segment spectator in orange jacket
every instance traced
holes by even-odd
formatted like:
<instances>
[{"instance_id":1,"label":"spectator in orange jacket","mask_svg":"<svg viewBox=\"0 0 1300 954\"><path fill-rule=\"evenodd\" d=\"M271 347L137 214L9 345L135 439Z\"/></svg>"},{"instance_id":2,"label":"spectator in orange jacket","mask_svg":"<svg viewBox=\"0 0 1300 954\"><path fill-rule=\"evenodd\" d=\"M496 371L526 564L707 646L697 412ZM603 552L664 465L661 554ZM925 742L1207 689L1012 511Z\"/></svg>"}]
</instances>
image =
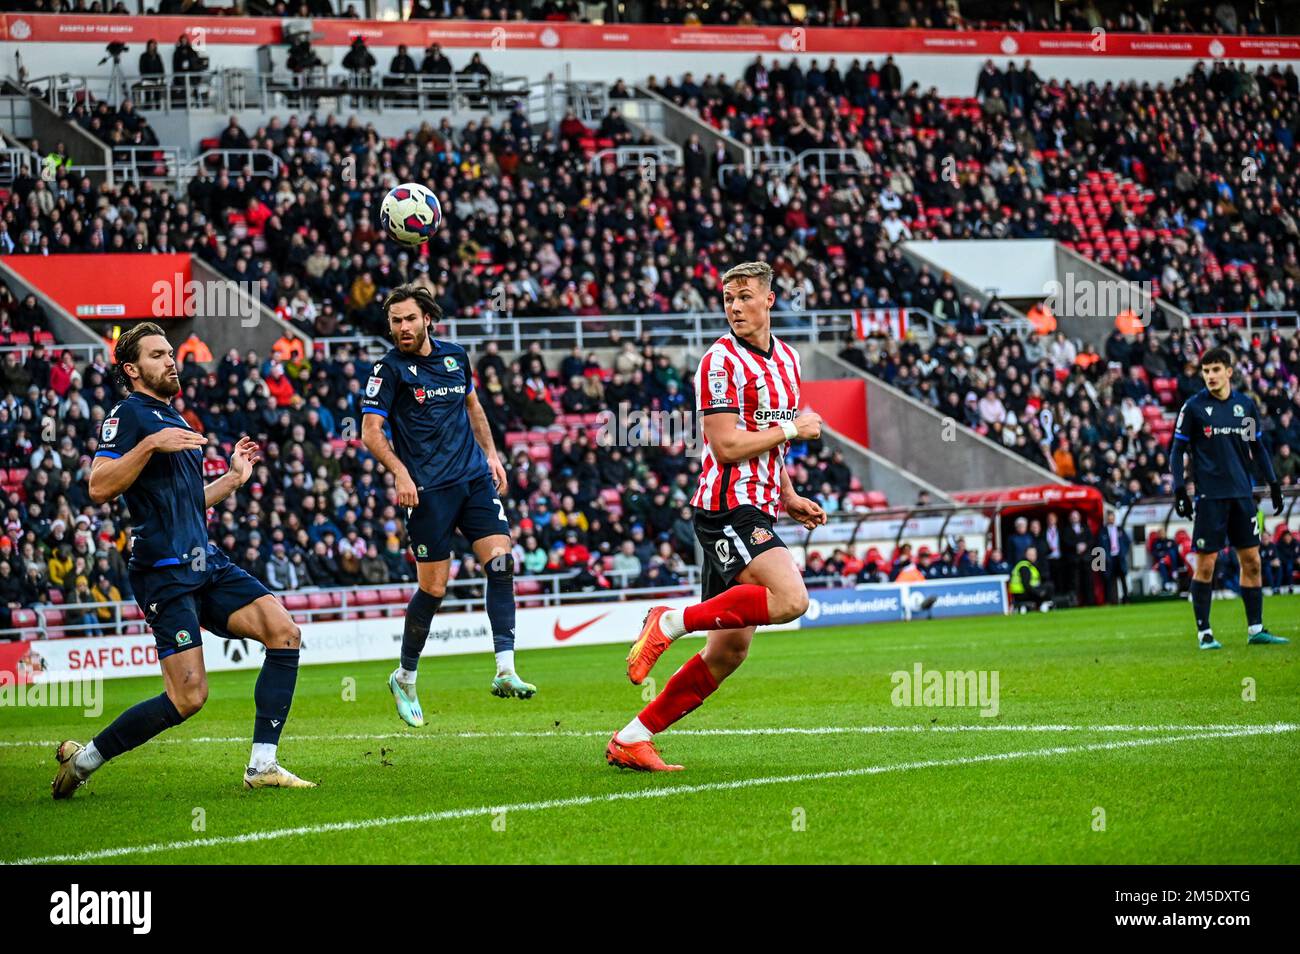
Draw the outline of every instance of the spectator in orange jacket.
<instances>
[{"instance_id":1,"label":"spectator in orange jacket","mask_svg":"<svg viewBox=\"0 0 1300 954\"><path fill-rule=\"evenodd\" d=\"M273 357L285 364L301 362L305 356L305 347L301 339L289 332L287 332L273 343L272 352Z\"/></svg>"},{"instance_id":2,"label":"spectator in orange jacket","mask_svg":"<svg viewBox=\"0 0 1300 954\"><path fill-rule=\"evenodd\" d=\"M178 365L183 365L188 355L193 354L196 362L205 363L213 361L213 355L205 342L193 332L177 350L175 358Z\"/></svg>"}]
</instances>

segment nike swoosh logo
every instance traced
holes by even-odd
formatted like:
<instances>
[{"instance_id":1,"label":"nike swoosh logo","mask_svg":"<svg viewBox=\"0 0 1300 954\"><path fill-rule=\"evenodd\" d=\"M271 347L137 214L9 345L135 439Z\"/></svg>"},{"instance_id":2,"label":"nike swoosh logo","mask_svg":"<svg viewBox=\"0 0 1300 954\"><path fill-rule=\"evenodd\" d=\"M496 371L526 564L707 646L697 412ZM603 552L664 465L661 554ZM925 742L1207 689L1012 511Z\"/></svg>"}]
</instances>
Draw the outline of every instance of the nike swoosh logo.
<instances>
[{"instance_id":1,"label":"nike swoosh logo","mask_svg":"<svg viewBox=\"0 0 1300 954\"><path fill-rule=\"evenodd\" d=\"M609 615L608 611L588 621L571 628L565 628L561 627L558 620L554 623L554 638L558 641L563 641L568 639L590 626Z\"/></svg>"}]
</instances>

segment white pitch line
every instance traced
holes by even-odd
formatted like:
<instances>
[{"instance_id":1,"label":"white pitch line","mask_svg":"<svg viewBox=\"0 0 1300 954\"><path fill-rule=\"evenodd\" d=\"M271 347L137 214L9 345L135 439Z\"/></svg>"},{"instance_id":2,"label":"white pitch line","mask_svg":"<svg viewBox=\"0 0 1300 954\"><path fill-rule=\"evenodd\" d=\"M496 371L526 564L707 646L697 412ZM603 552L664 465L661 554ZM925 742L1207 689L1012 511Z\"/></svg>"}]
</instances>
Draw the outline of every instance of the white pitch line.
<instances>
[{"instance_id":1,"label":"white pitch line","mask_svg":"<svg viewBox=\"0 0 1300 954\"><path fill-rule=\"evenodd\" d=\"M409 815L355 820L214 837L102 849L83 852L16 859L0 865L26 865L85 862L168 851L253 843L280 839L495 815L500 813L542 811L621 801L690 795L763 786L858 777L931 768L954 767L1038 757L1048 757L1214 739L1276 734L1294 730L1297 726L1283 723L1235 729L1225 733L1201 733L1178 736L1142 738L1077 746L1062 746L1020 751L891 764L791 775L758 777L692 785L680 785L503 805L460 808Z\"/></svg>"},{"instance_id":2,"label":"white pitch line","mask_svg":"<svg viewBox=\"0 0 1300 954\"><path fill-rule=\"evenodd\" d=\"M1112 724L1106 725L1036 724L882 725L852 726L722 728L672 730L672 736L774 736L785 735L808 736L856 734L1001 732L1044 733L1127 733L1216 732L1254 728L1290 731L1297 728L1296 724L1280 722L1265 724L1221 723L1217 724ZM613 733L608 729L593 730L473 731L416 733L404 732L372 734L286 735L284 742L371 741L438 739L574 738L605 737ZM151 741L166 744L240 744L248 742L249 736L228 737L163 737ZM43 747L59 745L58 740L0 740L0 748Z\"/></svg>"}]
</instances>

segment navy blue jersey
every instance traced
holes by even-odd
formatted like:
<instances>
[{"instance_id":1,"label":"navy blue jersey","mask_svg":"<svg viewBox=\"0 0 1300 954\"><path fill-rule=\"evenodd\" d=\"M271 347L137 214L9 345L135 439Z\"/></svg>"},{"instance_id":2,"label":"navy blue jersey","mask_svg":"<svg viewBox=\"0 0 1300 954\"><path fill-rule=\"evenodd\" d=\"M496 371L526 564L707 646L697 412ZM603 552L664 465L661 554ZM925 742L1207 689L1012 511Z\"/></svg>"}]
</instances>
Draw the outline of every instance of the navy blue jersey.
<instances>
[{"instance_id":1,"label":"navy blue jersey","mask_svg":"<svg viewBox=\"0 0 1300 954\"><path fill-rule=\"evenodd\" d=\"M1255 473L1265 482L1275 479L1271 461L1257 438L1263 424L1260 414L1252 399L1234 389L1222 400L1213 397L1206 388L1187 400L1178 415L1171 451L1171 470L1176 488L1183 486L1182 454L1189 453L1198 497L1212 499L1251 497Z\"/></svg>"},{"instance_id":2,"label":"navy blue jersey","mask_svg":"<svg viewBox=\"0 0 1300 954\"><path fill-rule=\"evenodd\" d=\"M429 355L410 355L393 348L374 366L363 390L362 413L379 414L387 419L396 452L420 492L467 482L489 472L486 456L474 437L466 405L473 386L466 350L449 342L430 339L432 349Z\"/></svg>"},{"instance_id":3,"label":"navy blue jersey","mask_svg":"<svg viewBox=\"0 0 1300 954\"><path fill-rule=\"evenodd\" d=\"M154 452L132 485L123 494L132 522L132 550L129 564L132 570L189 563L208 550L209 544L205 521L206 509L202 468L203 452L199 449L174 453ZM118 458L128 453L149 435L171 427L192 428L171 405L138 392L134 392L112 409L102 424L96 457Z\"/></svg>"}]
</instances>

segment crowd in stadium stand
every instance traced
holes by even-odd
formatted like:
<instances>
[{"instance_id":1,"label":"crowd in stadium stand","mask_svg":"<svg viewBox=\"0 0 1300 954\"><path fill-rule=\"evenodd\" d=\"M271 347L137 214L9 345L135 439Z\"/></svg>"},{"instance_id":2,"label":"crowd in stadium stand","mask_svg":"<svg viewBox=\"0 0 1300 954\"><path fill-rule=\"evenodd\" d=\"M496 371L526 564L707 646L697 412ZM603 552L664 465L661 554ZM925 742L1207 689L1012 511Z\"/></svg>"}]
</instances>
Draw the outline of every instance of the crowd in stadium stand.
<instances>
[{"instance_id":1,"label":"crowd in stadium stand","mask_svg":"<svg viewBox=\"0 0 1300 954\"><path fill-rule=\"evenodd\" d=\"M607 365L577 350L549 368L536 347L508 362L491 342L473 357L480 394L510 475L509 507L520 574L564 574L563 589L587 591L682 584L695 557L689 507L700 463L680 446L614 447L600 441L598 409L673 410L692 407L692 370L679 368L648 342L629 342ZM324 360L315 360L288 334L269 356L230 352L207 372L187 353L175 405L190 426L210 437L204 468L208 480L224 474L230 445L245 433L257 438L266 452L251 480L210 514L211 539L275 591L413 581L414 573L392 483L356 439L363 361L346 345ZM14 609L49 603L55 590L61 604L107 602L132 595L124 560L127 537L118 501L96 507L89 501L87 480L101 421L120 397L103 357L79 365L70 353L36 343L25 356L8 350L1 368L5 394L0 403L0 467L4 472L5 509L0 539L0 630ZM794 486L833 512L853 508L855 483L840 455L812 442L793 447L790 457ZM3 328L17 327L10 317L24 311L30 335L44 336L42 316L0 292ZM479 571L463 540L454 579L477 578Z\"/></svg>"},{"instance_id":2,"label":"crowd in stadium stand","mask_svg":"<svg viewBox=\"0 0 1300 954\"><path fill-rule=\"evenodd\" d=\"M283 159L287 172L278 179L254 169L219 170L192 180L184 197L145 184L101 193L87 181L18 182L0 222L0 252L195 250L231 276L262 278L268 305L287 308L319 334L374 329L374 299L386 287L423 269L449 312L517 315L652 313L717 308L717 264L743 257L775 263L782 309L914 306L971 333L988 317L971 296L943 290L943 277L908 262L896 242L910 237L1055 237L1108 261L1128 280L1151 282L1159 295L1190 312L1300 309L1299 159L1294 148L1300 105L1294 70L1244 71L1219 63L1161 92L1129 85L1082 88L1040 81L1029 66L980 77L982 101L947 101L903 84L896 67L793 70L756 61L736 84L711 76L651 84L754 145L856 149L871 172L824 182L816 176L732 173L719 187L716 174L727 158L688 140L683 165L644 179L633 170L590 175L590 154L607 144L628 145L635 137L615 106L594 130L568 115L557 130L534 131L521 108L495 125L474 119L457 131L446 119L388 143L360 123L294 117L247 132L235 121L209 146L267 149ZM453 222L415 258L382 239L372 212L385 187L411 178L432 184ZM115 112L102 104L74 110L72 118L119 141L150 137L148 125L128 103ZM1098 204L1080 212L1071 193L1088 184L1098 191ZM1169 119L1155 131L1143 117L1158 109Z\"/></svg>"},{"instance_id":3,"label":"crowd in stadium stand","mask_svg":"<svg viewBox=\"0 0 1300 954\"><path fill-rule=\"evenodd\" d=\"M1260 426L1260 441L1284 484L1300 484L1295 454L1300 448L1300 331L1246 335L1227 330L1202 333L1177 330L1167 335L1125 335L1115 330L1100 355L1088 345L1080 349L1061 332L1049 338L990 337L976 347L959 332L947 331L925 349L915 342L877 338L847 346L841 356L953 419L1066 479L1096 487L1109 502L1122 505L1172 493L1167 454L1174 424L1169 414L1203 387L1195 358L1213 343L1227 343L1239 357L1237 387L1251 395L1267 416Z\"/></svg>"},{"instance_id":4,"label":"crowd in stadium stand","mask_svg":"<svg viewBox=\"0 0 1300 954\"><path fill-rule=\"evenodd\" d=\"M1260 35L1268 32L1255 3L1222 1L1200 5L1156 4L1134 0L1090 0L1081 4L982 3L966 0L965 6L952 0L853 0L832 4L787 4L765 0L623 0L617 19L630 23L762 26L822 26L951 30L996 29L1087 32L1097 27L1126 32L1243 34ZM607 5L561 0L416 0L406 14L407 19L442 19L610 22ZM352 0L235 0L234 4L206 7L201 0L158 0L149 4L151 14L192 16L358 17L365 6ZM103 0L19 0L15 9L33 12L134 15L124 2Z\"/></svg>"},{"instance_id":5,"label":"crowd in stadium stand","mask_svg":"<svg viewBox=\"0 0 1300 954\"><path fill-rule=\"evenodd\" d=\"M915 306L935 314L942 332L932 345L872 339L844 356L1058 474L1096 486L1114 503L1163 492L1169 414L1196 381L1186 364L1202 345L1183 332L1162 339L1114 335L1100 355L1063 338L993 338L975 348L964 339L982 326L979 302L903 256L896 242L905 236L1071 236L1069 215L1055 213L1048 198L1080 186L1091 172L1131 176L1153 194L1140 210L1114 208L1114 230L1134 240L1124 276L1159 281L1166 297L1193 311L1298 308L1295 72L1248 72L1219 63L1162 92L1124 85L1085 89L1038 80L1030 66L980 76L977 100L952 102L904 85L896 70L800 71L756 61L741 82L712 77L666 81L658 88L754 143L858 145L873 171L832 184L807 176L716 177L724 158L689 142L683 167L648 176L589 167L594 149L634 138L616 108L593 130L569 114L556 130L533 131L522 109L496 124L426 125L391 143L359 123L293 117L248 133L233 119L217 145L266 148L286 164L278 180L263 170L215 169L193 180L183 195L150 185L103 189L68 175L17 180L2 213L0 252L189 251L232 279L260 281L264 303L313 336L383 333L379 304L386 290L406 280L428 285L447 314L476 319L462 326L493 335L515 316L581 315L600 333L602 315L720 310L716 279L729 262L758 259L774 262L783 321L807 320L790 309ZM220 508L213 537L264 577L284 586L329 585L408 574L396 511L363 451L329 444L355 410L355 373L345 352L319 365L291 350L281 358L227 356L212 376L189 364L182 401L195 422L224 442L238 431L265 432L275 449L258 478ZM40 570L77 593L130 588L110 554L105 578L96 551L123 546L123 529L84 499L84 471L99 417L116 400L104 367L51 362L38 349L25 362L5 357L0 449L7 472L7 546L0 539L0 597ZM677 455L599 453L588 462L581 434L544 479L527 451L516 451L516 520L528 520L538 546L521 541L521 565L580 569L571 586L597 588L636 569L641 581L671 581L689 555L682 504L696 463ZM495 432L550 425L558 414L580 416L627 396L690 405L690 374L654 351L654 321L647 341L628 342L619 358L640 367L593 369L583 354L551 381L528 356L481 373ZM1293 484L1299 342L1272 332L1249 342L1228 331L1244 360L1245 382L1279 423L1263 435L1285 479ZM450 224L414 255L384 240L373 212L386 187L407 179L430 183L449 213ZM137 111L100 104L72 117L116 144L149 134ZM44 325L35 300L17 301L5 290L1 333L38 337ZM802 485L832 507L844 505L827 458ZM621 485L616 517L591 490ZM952 156L962 175L944 178L943 159ZM37 548L54 544L59 572ZM58 425L54 441L40 433L51 415ZM211 473L225 466L214 448Z\"/></svg>"},{"instance_id":6,"label":"crowd in stadium stand","mask_svg":"<svg viewBox=\"0 0 1300 954\"><path fill-rule=\"evenodd\" d=\"M809 255L865 278L865 306L911 304L976 325L969 300L940 298L934 276L921 276L888 246L909 238L1056 238L1109 263L1127 280L1151 283L1157 294L1189 312L1300 309L1300 230L1293 211L1300 207L1300 160L1294 147L1300 126L1300 78L1293 69L1198 65L1189 76L1167 88L1129 83L1082 87L1040 78L1029 61L999 69L989 60L975 83L975 99L944 99L904 82L893 60L808 63L766 63L760 56L737 81L714 75L646 84L751 146L855 150L872 174L812 190L796 174L755 184L736 174L732 192L748 186L750 202L777 212ZM1075 204L1075 192L1088 204L1081 212Z\"/></svg>"}]
</instances>

